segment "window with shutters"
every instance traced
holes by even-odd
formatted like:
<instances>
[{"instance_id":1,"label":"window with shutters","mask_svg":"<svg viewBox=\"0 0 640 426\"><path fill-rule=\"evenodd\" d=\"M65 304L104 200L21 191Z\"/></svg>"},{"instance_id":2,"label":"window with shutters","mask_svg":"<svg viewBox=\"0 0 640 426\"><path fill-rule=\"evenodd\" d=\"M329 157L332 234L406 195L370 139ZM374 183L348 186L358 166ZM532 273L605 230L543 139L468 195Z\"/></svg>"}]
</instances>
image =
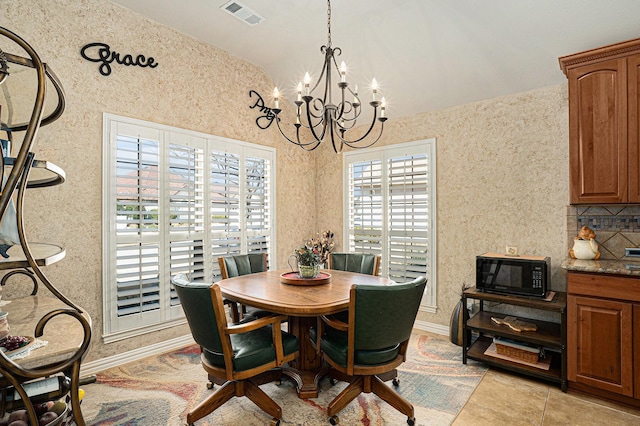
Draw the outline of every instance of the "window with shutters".
<instances>
[{"instance_id":1,"label":"window with shutters","mask_svg":"<svg viewBox=\"0 0 640 426\"><path fill-rule=\"evenodd\" d=\"M436 303L435 240L435 138L409 143L344 153L345 171L345 212L344 247L351 252L367 252L381 255L381 274L398 282L408 281L420 275L427 275L428 283L422 303L424 310L435 312Z\"/></svg>"},{"instance_id":2,"label":"window with shutters","mask_svg":"<svg viewBox=\"0 0 640 426\"><path fill-rule=\"evenodd\" d=\"M217 257L229 254L275 251L274 198L275 149L117 116L105 114L104 121L103 213L104 217L104 337L107 342L170 326L184 318L176 295L170 284L170 277L178 273L186 273L192 281L214 282L220 279Z\"/></svg>"}]
</instances>

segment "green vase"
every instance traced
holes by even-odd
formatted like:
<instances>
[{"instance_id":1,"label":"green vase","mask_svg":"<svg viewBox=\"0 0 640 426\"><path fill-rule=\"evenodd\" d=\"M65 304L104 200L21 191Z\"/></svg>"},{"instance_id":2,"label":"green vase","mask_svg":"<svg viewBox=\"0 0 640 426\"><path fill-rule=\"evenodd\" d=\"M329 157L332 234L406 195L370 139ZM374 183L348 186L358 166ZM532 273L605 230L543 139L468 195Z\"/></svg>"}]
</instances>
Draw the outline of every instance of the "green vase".
<instances>
[{"instance_id":1,"label":"green vase","mask_svg":"<svg viewBox=\"0 0 640 426\"><path fill-rule=\"evenodd\" d=\"M299 272L301 277L304 278L315 278L317 275L319 271L319 266L307 265L299 265Z\"/></svg>"}]
</instances>

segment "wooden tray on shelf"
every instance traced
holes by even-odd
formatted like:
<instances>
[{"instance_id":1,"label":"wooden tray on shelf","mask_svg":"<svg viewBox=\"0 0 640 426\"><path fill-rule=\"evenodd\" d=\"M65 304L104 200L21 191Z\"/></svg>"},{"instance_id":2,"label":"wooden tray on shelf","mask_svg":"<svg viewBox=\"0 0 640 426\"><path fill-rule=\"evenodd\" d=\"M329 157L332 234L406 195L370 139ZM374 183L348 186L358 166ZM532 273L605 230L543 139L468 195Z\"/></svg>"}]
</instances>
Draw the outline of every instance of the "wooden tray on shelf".
<instances>
[{"instance_id":1,"label":"wooden tray on shelf","mask_svg":"<svg viewBox=\"0 0 640 426\"><path fill-rule=\"evenodd\" d=\"M302 278L298 271L282 273L280 276L282 284L305 286L321 285L331 283L331 274L324 272L319 272L315 278Z\"/></svg>"}]
</instances>

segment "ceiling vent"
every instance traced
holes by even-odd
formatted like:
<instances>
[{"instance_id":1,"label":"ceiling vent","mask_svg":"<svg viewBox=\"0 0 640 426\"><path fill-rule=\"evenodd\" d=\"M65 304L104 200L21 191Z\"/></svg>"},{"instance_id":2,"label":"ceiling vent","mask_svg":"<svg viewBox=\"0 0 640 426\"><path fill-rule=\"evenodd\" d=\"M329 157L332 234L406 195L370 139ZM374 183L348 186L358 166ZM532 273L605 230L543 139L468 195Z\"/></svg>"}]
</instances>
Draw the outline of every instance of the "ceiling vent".
<instances>
[{"instance_id":1,"label":"ceiling vent","mask_svg":"<svg viewBox=\"0 0 640 426\"><path fill-rule=\"evenodd\" d=\"M241 3L232 0L222 5L220 8L240 20L246 23L247 25L254 26L262 22L264 18L246 6Z\"/></svg>"}]
</instances>

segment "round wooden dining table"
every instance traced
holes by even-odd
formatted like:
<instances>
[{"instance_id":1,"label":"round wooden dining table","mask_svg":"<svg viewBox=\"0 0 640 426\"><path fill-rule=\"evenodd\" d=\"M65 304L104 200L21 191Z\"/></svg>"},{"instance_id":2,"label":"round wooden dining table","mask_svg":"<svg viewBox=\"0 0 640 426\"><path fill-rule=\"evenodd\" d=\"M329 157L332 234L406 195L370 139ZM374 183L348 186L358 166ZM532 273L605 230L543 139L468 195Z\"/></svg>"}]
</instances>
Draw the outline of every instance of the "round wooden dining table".
<instances>
[{"instance_id":1,"label":"round wooden dining table","mask_svg":"<svg viewBox=\"0 0 640 426\"><path fill-rule=\"evenodd\" d=\"M323 375L322 360L310 342L309 329L316 326L318 316L332 314L348 309L349 303L349 292L352 284L381 285L391 285L394 281L382 277L336 270L321 270L320 277L330 275L330 279L322 279L318 282L331 281L326 283L313 285L312 280L308 281L301 280L296 283L283 283L283 281L297 281L288 279L289 270L274 270L265 272L256 273L225 279L218 282L224 298L272 312L288 316L288 331L297 336L300 342L299 357L285 370L285 374L296 381L298 394L301 398L316 398L318 394L318 382Z\"/></svg>"}]
</instances>

